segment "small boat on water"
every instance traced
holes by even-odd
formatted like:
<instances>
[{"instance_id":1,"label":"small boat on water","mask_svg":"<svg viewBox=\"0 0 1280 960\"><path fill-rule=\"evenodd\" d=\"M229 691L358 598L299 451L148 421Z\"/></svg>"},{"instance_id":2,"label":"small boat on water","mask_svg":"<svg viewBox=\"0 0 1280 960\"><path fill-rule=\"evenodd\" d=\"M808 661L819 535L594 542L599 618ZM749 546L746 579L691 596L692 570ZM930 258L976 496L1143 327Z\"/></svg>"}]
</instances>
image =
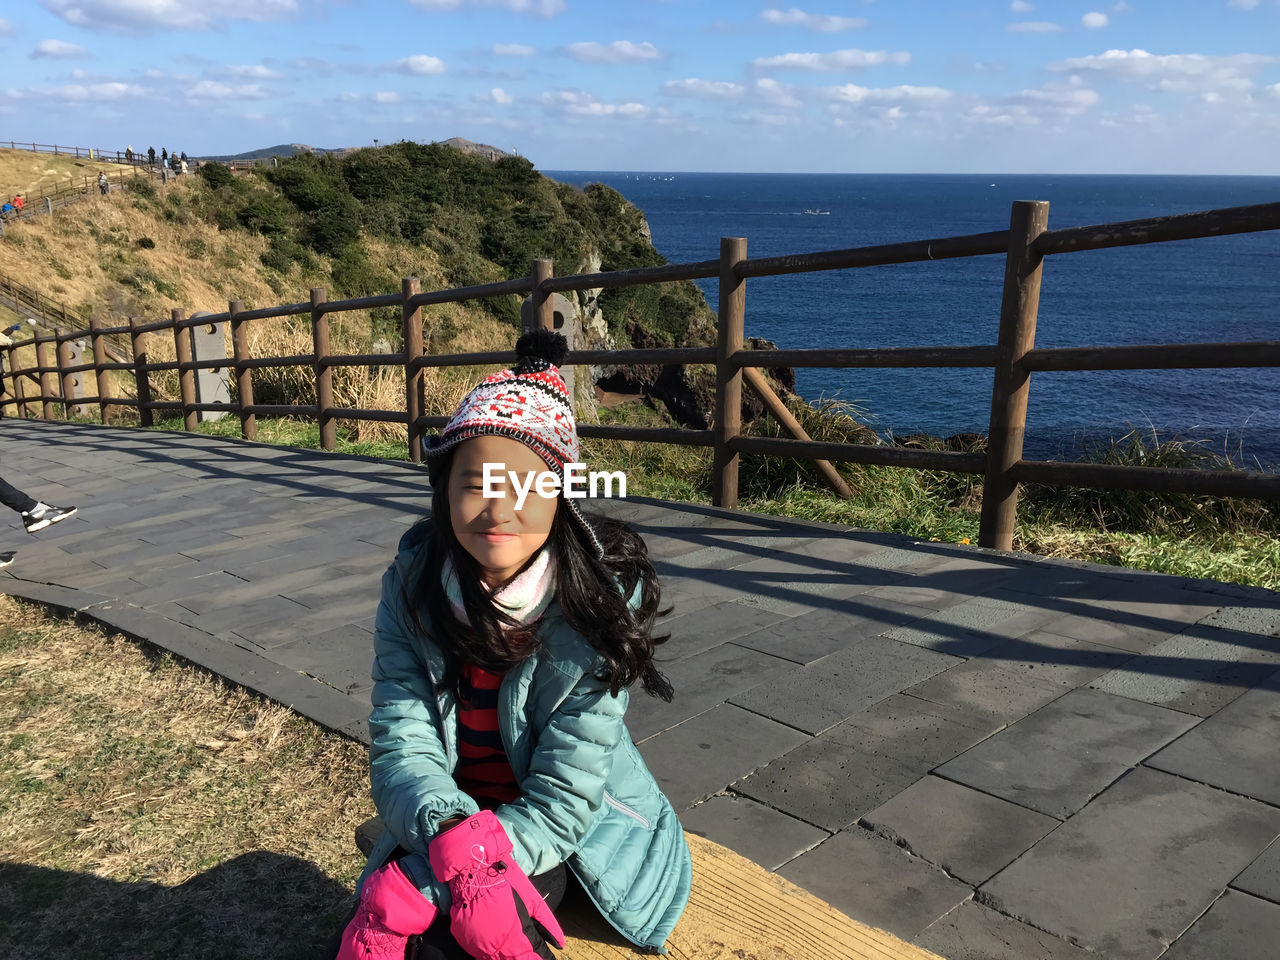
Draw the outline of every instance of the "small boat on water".
<instances>
[{"instance_id":1,"label":"small boat on water","mask_svg":"<svg viewBox=\"0 0 1280 960\"><path fill-rule=\"evenodd\" d=\"M811 208L803 210L805 215L830 215L831 211L818 208Z\"/></svg>"}]
</instances>

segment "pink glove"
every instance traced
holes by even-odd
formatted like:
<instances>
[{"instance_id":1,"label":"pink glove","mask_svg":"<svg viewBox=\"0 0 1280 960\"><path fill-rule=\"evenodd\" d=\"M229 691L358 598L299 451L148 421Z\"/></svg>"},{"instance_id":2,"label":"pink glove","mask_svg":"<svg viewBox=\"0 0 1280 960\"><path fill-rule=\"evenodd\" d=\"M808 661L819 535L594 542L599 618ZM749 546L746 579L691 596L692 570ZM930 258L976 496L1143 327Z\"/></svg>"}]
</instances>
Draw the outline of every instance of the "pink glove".
<instances>
[{"instance_id":1,"label":"pink glove","mask_svg":"<svg viewBox=\"0 0 1280 960\"><path fill-rule=\"evenodd\" d=\"M465 951L478 960L554 960L546 941L564 947L564 932L541 896L512 858L513 845L493 812L485 809L433 838L428 849L429 862L437 879L449 883L452 896L451 933Z\"/></svg>"},{"instance_id":2,"label":"pink glove","mask_svg":"<svg viewBox=\"0 0 1280 960\"><path fill-rule=\"evenodd\" d=\"M437 915L437 908L408 879L395 861L391 861L370 875L362 890L357 913L342 934L336 960L403 960L409 936L426 932Z\"/></svg>"}]
</instances>

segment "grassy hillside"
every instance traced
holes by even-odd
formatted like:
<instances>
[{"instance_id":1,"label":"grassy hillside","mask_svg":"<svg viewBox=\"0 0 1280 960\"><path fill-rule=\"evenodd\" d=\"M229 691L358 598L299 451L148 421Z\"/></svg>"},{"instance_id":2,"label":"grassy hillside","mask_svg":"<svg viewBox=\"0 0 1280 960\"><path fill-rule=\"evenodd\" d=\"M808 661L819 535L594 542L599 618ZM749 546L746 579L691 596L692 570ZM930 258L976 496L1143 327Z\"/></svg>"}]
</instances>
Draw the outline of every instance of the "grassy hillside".
<instances>
[{"instance_id":1,"label":"grassy hillside","mask_svg":"<svg viewBox=\"0 0 1280 960\"><path fill-rule=\"evenodd\" d=\"M96 178L98 171L103 170L113 174L120 172L122 168L117 165L68 156L7 149L0 150L0 196L6 201L16 194L21 194L29 201L42 195L48 189L73 178L78 180L86 176Z\"/></svg>"}]
</instances>

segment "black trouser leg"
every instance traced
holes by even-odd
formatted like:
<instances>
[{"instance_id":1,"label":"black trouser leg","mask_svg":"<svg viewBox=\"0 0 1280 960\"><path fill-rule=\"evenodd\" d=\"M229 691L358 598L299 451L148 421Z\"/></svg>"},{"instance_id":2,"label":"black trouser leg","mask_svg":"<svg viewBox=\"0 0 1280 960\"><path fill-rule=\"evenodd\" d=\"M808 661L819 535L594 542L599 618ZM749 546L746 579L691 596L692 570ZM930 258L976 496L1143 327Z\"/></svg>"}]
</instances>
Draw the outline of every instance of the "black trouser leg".
<instances>
[{"instance_id":1,"label":"black trouser leg","mask_svg":"<svg viewBox=\"0 0 1280 960\"><path fill-rule=\"evenodd\" d=\"M33 509L38 502L0 478L0 504L18 512L26 512Z\"/></svg>"}]
</instances>

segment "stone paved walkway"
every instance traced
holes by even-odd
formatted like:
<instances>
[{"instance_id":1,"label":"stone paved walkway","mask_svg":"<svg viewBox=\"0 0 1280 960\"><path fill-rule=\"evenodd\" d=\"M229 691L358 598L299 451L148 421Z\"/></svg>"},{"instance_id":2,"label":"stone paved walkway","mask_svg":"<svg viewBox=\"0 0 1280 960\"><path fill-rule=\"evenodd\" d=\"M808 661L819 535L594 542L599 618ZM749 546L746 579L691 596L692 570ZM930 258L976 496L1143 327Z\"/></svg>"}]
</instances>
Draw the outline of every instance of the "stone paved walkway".
<instances>
[{"instance_id":1,"label":"stone paved walkway","mask_svg":"<svg viewBox=\"0 0 1280 960\"><path fill-rule=\"evenodd\" d=\"M632 733L686 825L801 884L851 915L956 960L1108 957L1117 960L1274 960L1280 950L1280 596L1268 591L1019 556L706 508L628 499L597 506L632 523L646 537L674 609L664 665L678 692L673 705L637 696L629 713ZM20 550L0 590L74 610L152 642L292 706L329 727L365 740L372 624L380 577L399 537L429 502L425 471L415 466L177 434L3 419L0 423L0 475L38 497L81 506L80 515L32 539L13 518L0 528L0 548Z\"/></svg>"}]
</instances>

